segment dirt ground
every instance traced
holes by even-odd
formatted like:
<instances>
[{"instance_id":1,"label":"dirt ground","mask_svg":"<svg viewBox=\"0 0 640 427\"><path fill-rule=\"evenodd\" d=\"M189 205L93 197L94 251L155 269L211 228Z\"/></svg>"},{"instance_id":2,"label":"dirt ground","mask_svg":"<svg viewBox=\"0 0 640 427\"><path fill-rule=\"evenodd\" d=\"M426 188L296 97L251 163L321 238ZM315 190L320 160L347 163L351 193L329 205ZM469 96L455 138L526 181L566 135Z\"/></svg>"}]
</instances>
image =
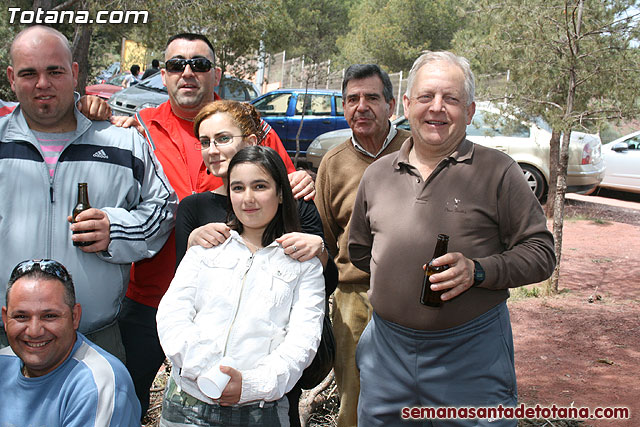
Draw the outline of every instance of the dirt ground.
<instances>
[{"instance_id":1,"label":"dirt ground","mask_svg":"<svg viewBox=\"0 0 640 427\"><path fill-rule=\"evenodd\" d=\"M627 407L632 412L629 420L601 420L565 421L558 419L520 420L519 426L547 426L551 427L572 426L640 426L640 210L621 209L568 200L563 232L563 248L560 274L559 295L544 297L542 285L532 285L513 291L509 303L514 339L519 402L528 406L587 407L594 411L597 407ZM338 398L333 389L326 404L315 412L310 421L310 426L335 426ZM163 376L159 374L157 388L147 426L156 426L160 407ZM630 200L640 202L640 195Z\"/></svg>"},{"instance_id":2,"label":"dirt ground","mask_svg":"<svg viewBox=\"0 0 640 427\"><path fill-rule=\"evenodd\" d=\"M534 286L527 286L527 292L515 291L509 303L513 328L519 401L530 406L537 404L596 408L601 407L628 407L631 412L631 420L585 420L585 426L640 426L640 212L622 209L603 209L574 204L568 207L569 215L580 215L564 220L563 247L559 286L560 294L552 297L532 297Z\"/></svg>"}]
</instances>

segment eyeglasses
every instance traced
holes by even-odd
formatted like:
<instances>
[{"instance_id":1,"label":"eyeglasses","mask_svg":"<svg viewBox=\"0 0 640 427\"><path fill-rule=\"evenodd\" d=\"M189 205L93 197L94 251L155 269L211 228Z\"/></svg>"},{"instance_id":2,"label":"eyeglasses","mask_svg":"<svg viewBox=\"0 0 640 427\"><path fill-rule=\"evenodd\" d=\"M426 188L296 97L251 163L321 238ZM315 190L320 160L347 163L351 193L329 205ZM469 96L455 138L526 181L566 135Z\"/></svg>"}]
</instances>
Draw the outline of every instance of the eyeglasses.
<instances>
[{"instance_id":1,"label":"eyeglasses","mask_svg":"<svg viewBox=\"0 0 640 427\"><path fill-rule=\"evenodd\" d=\"M18 263L11 273L9 283L13 283L21 277L36 270L49 274L57 278L63 282L68 282L72 280L66 268L57 261L49 259L42 259L38 260L28 260Z\"/></svg>"},{"instance_id":2,"label":"eyeglasses","mask_svg":"<svg viewBox=\"0 0 640 427\"><path fill-rule=\"evenodd\" d=\"M183 72L188 64L194 72L206 72L210 71L213 66L213 64L209 59L205 58L197 58L185 59L176 58L165 61L166 71L171 72Z\"/></svg>"},{"instance_id":3,"label":"eyeglasses","mask_svg":"<svg viewBox=\"0 0 640 427\"><path fill-rule=\"evenodd\" d=\"M220 135L213 138L213 142L216 147L225 146L230 144L233 142L233 138L243 138L248 135L240 135L236 136L228 135ZM207 137L201 137L198 143L195 144L196 149L200 150L204 150L209 149L211 144L211 140Z\"/></svg>"}]
</instances>

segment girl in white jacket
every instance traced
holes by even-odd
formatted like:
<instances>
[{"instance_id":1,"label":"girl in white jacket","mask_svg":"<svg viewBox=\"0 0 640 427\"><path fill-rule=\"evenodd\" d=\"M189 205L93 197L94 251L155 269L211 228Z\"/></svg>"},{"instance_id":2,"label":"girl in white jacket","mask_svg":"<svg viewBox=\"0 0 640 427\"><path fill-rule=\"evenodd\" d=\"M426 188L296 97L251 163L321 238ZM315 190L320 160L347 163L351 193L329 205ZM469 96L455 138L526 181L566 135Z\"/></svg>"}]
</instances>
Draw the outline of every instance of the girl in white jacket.
<instances>
[{"instance_id":1,"label":"girl in white jacket","mask_svg":"<svg viewBox=\"0 0 640 427\"><path fill-rule=\"evenodd\" d=\"M206 249L197 245L189 249L158 309L157 319L160 341L173 366L163 405L161 426L211 425L266 426L287 426L288 420L285 393L293 387L312 360L320 340L324 310L324 282L321 262L316 258L301 262L286 255L282 246L275 241L281 234L299 230L297 208L291 192L284 164L275 151L263 146L250 146L239 151L230 161L227 173L228 195L232 208L231 217L232 236L221 245ZM235 362L235 368L223 366L219 370L231 378L218 399L209 398L198 386L197 379L218 363L223 356L230 356Z\"/></svg>"}]
</instances>

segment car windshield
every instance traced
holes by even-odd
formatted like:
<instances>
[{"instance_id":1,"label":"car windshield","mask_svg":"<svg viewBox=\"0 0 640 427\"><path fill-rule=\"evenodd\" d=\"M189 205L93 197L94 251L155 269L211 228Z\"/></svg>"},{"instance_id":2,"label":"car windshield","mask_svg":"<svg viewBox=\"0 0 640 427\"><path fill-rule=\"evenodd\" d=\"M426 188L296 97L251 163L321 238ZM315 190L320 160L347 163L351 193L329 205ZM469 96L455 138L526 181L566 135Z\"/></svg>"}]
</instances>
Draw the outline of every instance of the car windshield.
<instances>
[{"instance_id":1,"label":"car windshield","mask_svg":"<svg viewBox=\"0 0 640 427\"><path fill-rule=\"evenodd\" d=\"M259 111L262 116L273 116L286 115L289 104L292 94L287 92L278 93L268 94L258 101L254 103L255 108Z\"/></svg>"},{"instance_id":2,"label":"car windshield","mask_svg":"<svg viewBox=\"0 0 640 427\"><path fill-rule=\"evenodd\" d=\"M161 74L157 73L138 83L137 87L141 87L151 89L157 91L167 92L166 88L163 84Z\"/></svg>"},{"instance_id":3,"label":"car windshield","mask_svg":"<svg viewBox=\"0 0 640 427\"><path fill-rule=\"evenodd\" d=\"M115 76L108 80L106 83L107 84L119 86L121 86L123 81L128 74L129 73L123 73Z\"/></svg>"},{"instance_id":4,"label":"car windshield","mask_svg":"<svg viewBox=\"0 0 640 427\"><path fill-rule=\"evenodd\" d=\"M512 137L529 138L530 134L530 128L523 123L515 119L496 113L481 110L477 110L470 125L466 129L468 136L503 136Z\"/></svg>"},{"instance_id":5,"label":"car windshield","mask_svg":"<svg viewBox=\"0 0 640 427\"><path fill-rule=\"evenodd\" d=\"M250 82L238 79L233 77L226 76L221 79L220 85L215 88L215 91L224 99L243 101L248 101L258 96L256 90L252 87Z\"/></svg>"},{"instance_id":6,"label":"car windshield","mask_svg":"<svg viewBox=\"0 0 640 427\"><path fill-rule=\"evenodd\" d=\"M118 62L114 62L107 68L106 72L111 73L116 73L120 68L120 63Z\"/></svg>"}]
</instances>

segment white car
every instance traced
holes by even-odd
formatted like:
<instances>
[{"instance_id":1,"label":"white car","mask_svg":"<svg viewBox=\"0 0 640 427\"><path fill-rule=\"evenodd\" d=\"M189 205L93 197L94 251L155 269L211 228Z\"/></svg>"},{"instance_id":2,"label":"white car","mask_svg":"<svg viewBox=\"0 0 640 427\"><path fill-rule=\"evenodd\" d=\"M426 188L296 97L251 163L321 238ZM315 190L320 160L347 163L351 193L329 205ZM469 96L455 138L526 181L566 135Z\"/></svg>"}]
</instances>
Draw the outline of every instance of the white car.
<instances>
[{"instance_id":1,"label":"white car","mask_svg":"<svg viewBox=\"0 0 640 427\"><path fill-rule=\"evenodd\" d=\"M636 193L640 193L640 131L637 131L603 145L603 155L605 160L606 166L605 176L599 186L605 188Z\"/></svg>"},{"instance_id":2,"label":"white car","mask_svg":"<svg viewBox=\"0 0 640 427\"><path fill-rule=\"evenodd\" d=\"M519 163L532 190L538 199L543 199L548 190L549 176L549 143L552 129L543 121L538 119L535 124L501 116L496 108L486 103L477 103L474 117L471 124L467 128L467 138L475 143L497 149L508 154ZM573 131L571 135L567 176L567 191L585 193L596 187L604 177L605 166L601 152L602 145L599 135ZM307 159L316 170L324 153L352 136L350 128L326 133L316 138L309 147L307 153ZM404 117L400 117L392 122L399 128L410 130L409 121Z\"/></svg>"}]
</instances>

